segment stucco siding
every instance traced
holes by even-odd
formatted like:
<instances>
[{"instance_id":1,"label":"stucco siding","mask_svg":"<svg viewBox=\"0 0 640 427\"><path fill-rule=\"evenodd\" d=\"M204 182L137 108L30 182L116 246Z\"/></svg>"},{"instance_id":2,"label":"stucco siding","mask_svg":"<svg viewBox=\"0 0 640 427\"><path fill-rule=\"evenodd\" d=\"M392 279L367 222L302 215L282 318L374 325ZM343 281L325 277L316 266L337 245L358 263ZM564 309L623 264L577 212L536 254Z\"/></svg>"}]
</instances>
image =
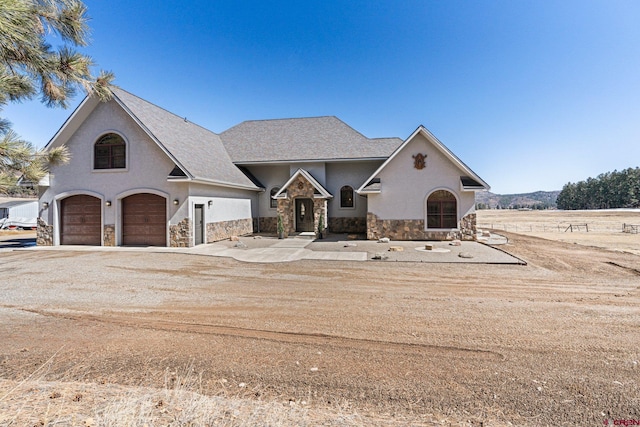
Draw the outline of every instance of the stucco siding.
<instances>
[{"instance_id":1,"label":"stucco siding","mask_svg":"<svg viewBox=\"0 0 640 427\"><path fill-rule=\"evenodd\" d=\"M383 161L364 161L360 162L350 162L328 163L326 167L327 173L327 181L326 188L334 197L328 202L328 212L329 218L365 218L368 210L367 205L367 198L360 196L355 192L364 182L380 165ZM340 208L340 189L346 185L351 186L354 190L354 208Z\"/></svg>"},{"instance_id":2,"label":"stucco siding","mask_svg":"<svg viewBox=\"0 0 640 427\"><path fill-rule=\"evenodd\" d=\"M368 210L382 219L394 219L413 220L424 219L426 197L433 191L439 189L445 189L456 195L458 199L458 219L474 211L475 196L474 192L460 192L460 176L465 174L422 135L418 135L394 157L379 174L382 189L380 194L369 194L368 199ZM425 168L420 170L414 168L414 160L412 156L419 153L426 154Z\"/></svg>"},{"instance_id":3,"label":"stucco siding","mask_svg":"<svg viewBox=\"0 0 640 427\"><path fill-rule=\"evenodd\" d=\"M289 176L291 176L299 169L303 169L310 173L313 178L324 187L326 187L326 166L324 162L301 162L299 163L293 163L289 165Z\"/></svg>"},{"instance_id":4,"label":"stucco siding","mask_svg":"<svg viewBox=\"0 0 640 427\"><path fill-rule=\"evenodd\" d=\"M270 208L270 190L275 187L280 187L287 182L291 175L290 170L288 165L252 165L246 167L260 182L265 187L265 191L261 193L257 193L256 198L257 202L253 208L253 213L254 217L277 217L277 208Z\"/></svg>"},{"instance_id":5,"label":"stucco siding","mask_svg":"<svg viewBox=\"0 0 640 427\"><path fill-rule=\"evenodd\" d=\"M233 199L217 197L206 198L192 197L190 200L192 204L203 204L205 208L205 219L207 223L252 218L251 211L251 199Z\"/></svg>"}]
</instances>

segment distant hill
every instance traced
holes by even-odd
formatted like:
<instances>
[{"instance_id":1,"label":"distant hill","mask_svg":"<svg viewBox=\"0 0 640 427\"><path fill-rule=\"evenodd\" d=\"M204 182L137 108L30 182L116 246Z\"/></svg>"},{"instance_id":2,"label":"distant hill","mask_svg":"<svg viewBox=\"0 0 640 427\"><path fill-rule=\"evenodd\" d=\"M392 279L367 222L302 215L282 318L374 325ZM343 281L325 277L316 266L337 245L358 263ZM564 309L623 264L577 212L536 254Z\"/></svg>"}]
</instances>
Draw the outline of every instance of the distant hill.
<instances>
[{"instance_id":1,"label":"distant hill","mask_svg":"<svg viewBox=\"0 0 640 427\"><path fill-rule=\"evenodd\" d=\"M507 209L515 209L524 208L541 209L556 208L556 200L560 191L537 191L537 192L518 194L510 194L502 195L489 192L476 192L476 205L478 209L494 209L498 208Z\"/></svg>"}]
</instances>

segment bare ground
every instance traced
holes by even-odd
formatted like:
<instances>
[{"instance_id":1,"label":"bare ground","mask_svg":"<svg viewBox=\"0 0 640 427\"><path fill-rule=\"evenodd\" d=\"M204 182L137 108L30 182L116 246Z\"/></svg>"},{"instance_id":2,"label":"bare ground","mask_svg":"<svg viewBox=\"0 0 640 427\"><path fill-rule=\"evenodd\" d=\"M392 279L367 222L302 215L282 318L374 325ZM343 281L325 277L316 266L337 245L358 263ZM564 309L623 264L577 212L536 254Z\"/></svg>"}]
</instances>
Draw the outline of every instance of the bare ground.
<instances>
[{"instance_id":1,"label":"bare ground","mask_svg":"<svg viewBox=\"0 0 640 427\"><path fill-rule=\"evenodd\" d=\"M527 261L529 265L493 265L302 261L282 264L245 264L230 259L171 254L109 252L21 251L0 253L0 425L81 425L86 416L106 426L105 410L119 395L135 401L133 390L148 387L170 390L190 376L188 387L200 396L219 397L231 400L210 404L231 408L210 419L223 425L510 425L603 425L603 420L640 419L640 256L508 233L510 244L502 248ZM185 407L153 396L149 417L163 425L174 419ZM283 412L264 410L275 405Z\"/></svg>"},{"instance_id":2,"label":"bare ground","mask_svg":"<svg viewBox=\"0 0 640 427\"><path fill-rule=\"evenodd\" d=\"M530 211L508 210L481 210L477 212L479 227L499 231L504 230L546 239L578 244L594 246L620 252L629 252L640 256L640 209L614 210L586 210L568 211L556 210ZM623 232L625 224L631 224L636 228L627 228L627 232L633 230L635 233Z\"/></svg>"}]
</instances>

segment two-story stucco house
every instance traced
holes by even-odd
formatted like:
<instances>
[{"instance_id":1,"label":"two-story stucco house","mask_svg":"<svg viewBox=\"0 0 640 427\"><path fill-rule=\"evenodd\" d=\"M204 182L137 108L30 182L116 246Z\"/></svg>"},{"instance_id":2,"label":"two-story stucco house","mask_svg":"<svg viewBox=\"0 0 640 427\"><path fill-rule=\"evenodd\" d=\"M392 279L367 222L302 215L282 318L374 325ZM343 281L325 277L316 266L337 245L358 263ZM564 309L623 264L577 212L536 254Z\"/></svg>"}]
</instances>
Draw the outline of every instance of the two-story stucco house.
<instances>
[{"instance_id":1,"label":"two-story stucco house","mask_svg":"<svg viewBox=\"0 0 640 427\"><path fill-rule=\"evenodd\" d=\"M71 155L70 162L52 168L49 176L40 183L40 217L38 223L38 245L132 245L191 246L255 232L276 232L279 216L286 235L302 232L316 232L321 222L329 233L363 233L370 239L385 237L401 240L475 239L475 191L490 189L487 184L422 126L404 141L398 138L369 139L335 117L248 121L216 134L118 88L114 88L112 101L102 102L88 96L53 137L47 147L66 145Z\"/></svg>"}]
</instances>

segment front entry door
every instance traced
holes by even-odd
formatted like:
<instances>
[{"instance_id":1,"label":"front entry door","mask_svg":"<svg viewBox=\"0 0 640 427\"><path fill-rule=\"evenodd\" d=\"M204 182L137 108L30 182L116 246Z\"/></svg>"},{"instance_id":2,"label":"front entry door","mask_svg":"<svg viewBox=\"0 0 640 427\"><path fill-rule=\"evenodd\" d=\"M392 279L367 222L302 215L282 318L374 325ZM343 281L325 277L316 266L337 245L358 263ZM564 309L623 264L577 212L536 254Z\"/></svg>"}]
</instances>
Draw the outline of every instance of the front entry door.
<instances>
[{"instance_id":1,"label":"front entry door","mask_svg":"<svg viewBox=\"0 0 640 427\"><path fill-rule=\"evenodd\" d=\"M195 205L195 225L194 229L195 235L195 245L199 245L204 243L204 205Z\"/></svg>"},{"instance_id":2,"label":"front entry door","mask_svg":"<svg viewBox=\"0 0 640 427\"><path fill-rule=\"evenodd\" d=\"M314 230L313 200L304 198L305 199L296 199L295 202L296 228L296 232L313 232Z\"/></svg>"}]
</instances>

